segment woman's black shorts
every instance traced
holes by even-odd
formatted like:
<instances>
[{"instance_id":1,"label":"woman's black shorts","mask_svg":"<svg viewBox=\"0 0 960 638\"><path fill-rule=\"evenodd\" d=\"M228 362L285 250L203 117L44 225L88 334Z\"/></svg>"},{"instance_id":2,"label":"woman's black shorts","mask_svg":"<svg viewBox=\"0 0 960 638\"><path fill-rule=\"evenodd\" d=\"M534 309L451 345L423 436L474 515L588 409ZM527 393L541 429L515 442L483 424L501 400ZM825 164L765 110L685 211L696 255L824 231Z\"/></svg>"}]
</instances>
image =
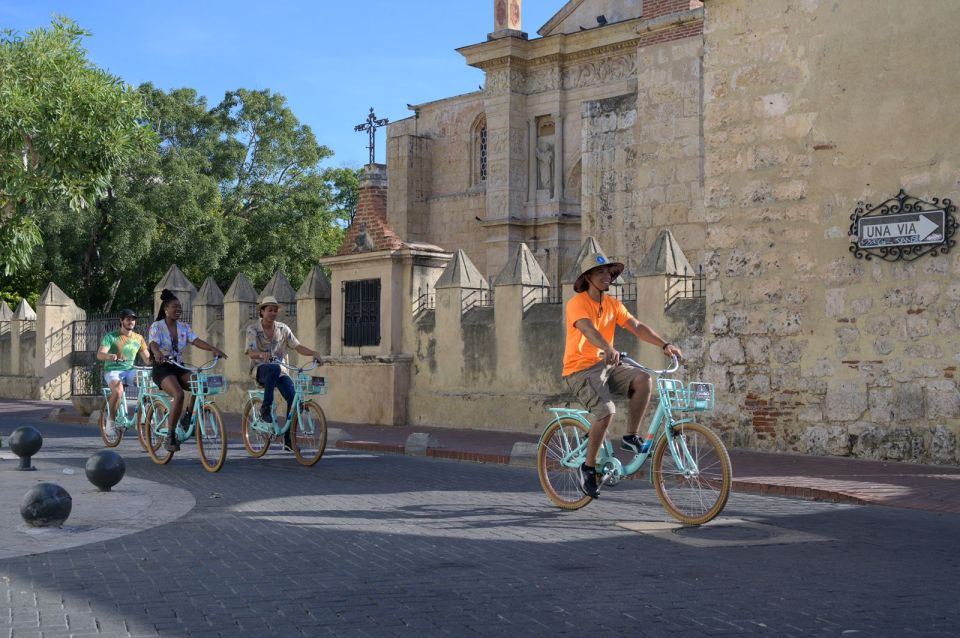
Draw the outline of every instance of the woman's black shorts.
<instances>
[{"instance_id":1,"label":"woman's black shorts","mask_svg":"<svg viewBox=\"0 0 960 638\"><path fill-rule=\"evenodd\" d=\"M171 363L163 363L153 366L151 374L152 380L159 388L166 377L175 376L182 389L189 390L189 386L183 381L181 377L189 374L189 371L181 367Z\"/></svg>"}]
</instances>

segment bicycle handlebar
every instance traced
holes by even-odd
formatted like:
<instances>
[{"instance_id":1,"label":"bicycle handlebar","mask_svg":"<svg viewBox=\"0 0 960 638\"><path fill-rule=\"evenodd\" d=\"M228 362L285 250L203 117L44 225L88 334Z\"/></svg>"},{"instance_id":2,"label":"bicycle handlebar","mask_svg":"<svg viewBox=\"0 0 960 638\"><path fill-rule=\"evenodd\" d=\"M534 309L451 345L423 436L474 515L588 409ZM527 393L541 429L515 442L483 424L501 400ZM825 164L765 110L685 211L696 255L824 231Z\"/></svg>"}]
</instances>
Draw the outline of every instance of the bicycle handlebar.
<instances>
[{"instance_id":1,"label":"bicycle handlebar","mask_svg":"<svg viewBox=\"0 0 960 638\"><path fill-rule=\"evenodd\" d=\"M287 363L281 360L277 360L275 363L288 370L300 372L308 372L313 370L317 368L320 364L316 359L312 359L312 367L304 367L294 366Z\"/></svg>"},{"instance_id":2,"label":"bicycle handlebar","mask_svg":"<svg viewBox=\"0 0 960 638\"><path fill-rule=\"evenodd\" d=\"M637 368L648 374L660 376L659 375L672 373L679 369L680 365L679 359L674 355L672 355L672 367L660 370L650 368L641 364L629 357L628 352L620 352L621 362ZM604 352L600 350L601 356L603 356Z\"/></svg>"},{"instance_id":3,"label":"bicycle handlebar","mask_svg":"<svg viewBox=\"0 0 960 638\"><path fill-rule=\"evenodd\" d=\"M220 357L221 356L217 355L209 362L198 367L188 366L184 364L178 364L186 369L194 373L198 373L213 368L219 361Z\"/></svg>"}]
</instances>

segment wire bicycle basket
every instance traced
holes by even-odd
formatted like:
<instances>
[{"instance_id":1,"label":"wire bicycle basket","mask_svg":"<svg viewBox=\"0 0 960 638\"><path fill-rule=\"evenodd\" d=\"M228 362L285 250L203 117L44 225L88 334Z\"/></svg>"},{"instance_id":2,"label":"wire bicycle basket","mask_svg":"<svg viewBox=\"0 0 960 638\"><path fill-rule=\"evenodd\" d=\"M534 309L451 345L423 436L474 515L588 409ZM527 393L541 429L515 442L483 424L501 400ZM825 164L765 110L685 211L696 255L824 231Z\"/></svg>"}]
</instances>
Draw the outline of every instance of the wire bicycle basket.
<instances>
[{"instance_id":1,"label":"wire bicycle basket","mask_svg":"<svg viewBox=\"0 0 960 638\"><path fill-rule=\"evenodd\" d=\"M317 377L301 372L298 373L294 382L297 390L305 395L321 395L326 394L327 389L325 377Z\"/></svg>"},{"instance_id":2,"label":"wire bicycle basket","mask_svg":"<svg viewBox=\"0 0 960 638\"><path fill-rule=\"evenodd\" d=\"M661 377L657 379L658 392L661 400L672 411L686 412L701 411L713 411L715 402L714 384L698 381L691 381L686 387L681 380Z\"/></svg>"},{"instance_id":3,"label":"wire bicycle basket","mask_svg":"<svg viewBox=\"0 0 960 638\"><path fill-rule=\"evenodd\" d=\"M192 375L189 381L190 392L199 395L215 395L220 394L226 391L228 384L226 378L222 375L210 375L203 373L197 373Z\"/></svg>"}]
</instances>

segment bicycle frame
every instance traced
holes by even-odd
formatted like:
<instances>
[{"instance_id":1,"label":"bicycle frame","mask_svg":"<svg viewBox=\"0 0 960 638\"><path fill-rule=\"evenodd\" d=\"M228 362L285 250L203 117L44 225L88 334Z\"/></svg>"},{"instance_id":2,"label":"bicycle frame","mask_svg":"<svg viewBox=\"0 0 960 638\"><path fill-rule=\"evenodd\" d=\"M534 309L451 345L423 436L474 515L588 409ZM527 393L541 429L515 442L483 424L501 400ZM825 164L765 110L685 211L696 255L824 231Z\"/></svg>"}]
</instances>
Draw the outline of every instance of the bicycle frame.
<instances>
[{"instance_id":1,"label":"bicycle frame","mask_svg":"<svg viewBox=\"0 0 960 638\"><path fill-rule=\"evenodd\" d=\"M616 482L639 471L656 448L663 436L668 437L668 447L678 467L683 469L684 473L696 473L698 469L695 461L682 438L674 436L673 428L684 423L693 422L693 418L674 419L669 407L669 403L658 383L658 390L660 401L648 428L641 451L631 460L624 465L615 455L613 445L606 439L601 447L596 466L601 471L604 482ZM584 437L579 441L568 441L564 432L564 445L571 450L560 461L564 466L574 469L580 466L586 458L588 438ZM573 419L585 425L588 430L593 426L584 415L589 413L585 410L566 408L548 408L555 416L544 429L545 434L549 426L563 419ZM623 355L621 360L652 375L670 374L680 366L675 358L673 369L661 370L652 370ZM538 446L543 444L542 435ZM679 440L679 445L673 443ZM653 481L652 474L649 481Z\"/></svg>"},{"instance_id":2,"label":"bicycle frame","mask_svg":"<svg viewBox=\"0 0 960 638\"><path fill-rule=\"evenodd\" d=\"M117 414L112 415L114 422L125 429L129 429L136 426L137 417L144 404L144 399L155 396L156 392L149 378L151 367L133 366L137 373L137 397L132 413L128 411L126 404L127 400L125 386L122 398L118 403ZM104 407L109 417L109 398L112 390L108 386L101 389L104 400Z\"/></svg>"},{"instance_id":3,"label":"bicycle frame","mask_svg":"<svg viewBox=\"0 0 960 638\"><path fill-rule=\"evenodd\" d=\"M215 357L212 361L199 367L192 367L184 368L192 373L190 382L193 408L187 430L183 430L178 422L175 427L178 440L184 441L193 436L196 431L198 418L203 406L216 403L213 399L208 398L210 392L193 390L204 390L210 375L203 373L215 366L219 362L219 357ZM160 397L170 410L170 400L166 393L161 390L156 396ZM157 427L156 432L160 434L166 434L169 430L169 423ZM200 423L201 434L203 434L204 423ZM169 410L164 420L169 422Z\"/></svg>"},{"instance_id":4,"label":"bicycle frame","mask_svg":"<svg viewBox=\"0 0 960 638\"><path fill-rule=\"evenodd\" d=\"M253 413L252 427L262 432L277 436L287 433L292 426L293 416L299 412L304 402L304 393L302 387L304 379L299 379L301 375L318 367L319 363L314 361L312 367L295 367L278 360L270 362L277 363L283 368L291 372L296 372L299 381L294 383L295 393L287 418L282 426L278 424L275 417L271 423L265 423L260 417L259 413ZM248 391L248 403L255 399L264 400L265 396L262 389Z\"/></svg>"}]
</instances>

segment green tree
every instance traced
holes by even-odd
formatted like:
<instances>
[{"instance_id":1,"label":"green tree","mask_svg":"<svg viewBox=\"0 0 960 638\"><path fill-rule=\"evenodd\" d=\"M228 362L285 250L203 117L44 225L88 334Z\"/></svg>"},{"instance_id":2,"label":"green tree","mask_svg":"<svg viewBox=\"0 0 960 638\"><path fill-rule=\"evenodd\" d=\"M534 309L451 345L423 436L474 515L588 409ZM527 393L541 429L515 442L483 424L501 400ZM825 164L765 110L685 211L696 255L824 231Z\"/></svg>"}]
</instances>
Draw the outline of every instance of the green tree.
<instances>
[{"instance_id":1,"label":"green tree","mask_svg":"<svg viewBox=\"0 0 960 638\"><path fill-rule=\"evenodd\" d=\"M212 274L223 289L240 270L261 286L279 268L297 285L321 256L336 252L356 205L358 170L322 168L318 165L332 154L289 110L282 96L265 91L236 91L227 94L223 102L212 109L192 88L164 92L147 83L136 89L146 110L141 123L157 140L155 147L126 162L114 175L109 190L92 205L76 212L63 201L40 214L44 246L34 251L37 267L0 279L0 288L25 294L54 280L85 309L100 310L148 303L153 287L173 262L196 284Z\"/></svg>"},{"instance_id":2,"label":"green tree","mask_svg":"<svg viewBox=\"0 0 960 638\"><path fill-rule=\"evenodd\" d=\"M90 63L79 41L89 34L67 18L54 19L50 28L30 31L25 38L9 30L0 33L0 269L9 276L26 267L42 239L36 215L50 204L63 200L73 212L84 211L106 194L116 171L142 152L149 141L148 132L137 123L144 113L140 97L120 80Z\"/></svg>"},{"instance_id":3,"label":"green tree","mask_svg":"<svg viewBox=\"0 0 960 638\"><path fill-rule=\"evenodd\" d=\"M211 112L219 120L222 133L228 136L233 149L220 156L227 160L229 176L220 182L229 239L227 254L218 271L219 279L229 280L239 271L244 271L256 282L263 282L276 270L283 270L294 283L302 280L319 257L334 252L343 240L343 228L337 221L338 190L333 180L327 178L318 165L333 154L329 148L318 143L310 127L300 123L287 106L285 97L266 90L252 91L241 89L226 94L224 100Z\"/></svg>"}]
</instances>

